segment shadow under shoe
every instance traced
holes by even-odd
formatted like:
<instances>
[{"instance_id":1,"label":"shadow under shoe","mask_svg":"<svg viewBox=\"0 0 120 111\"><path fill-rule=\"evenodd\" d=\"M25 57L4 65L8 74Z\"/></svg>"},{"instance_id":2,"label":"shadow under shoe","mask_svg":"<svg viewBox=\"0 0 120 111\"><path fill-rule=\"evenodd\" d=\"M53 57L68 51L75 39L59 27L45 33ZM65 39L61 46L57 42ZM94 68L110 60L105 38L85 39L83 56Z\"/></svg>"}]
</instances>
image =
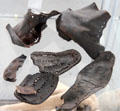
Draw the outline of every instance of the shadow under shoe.
<instances>
[{"instance_id":1,"label":"shadow under shoe","mask_svg":"<svg viewBox=\"0 0 120 111\"><path fill-rule=\"evenodd\" d=\"M37 15L37 14L32 13L30 9L29 9L26 15L25 16L23 21L15 26L16 27L12 28L9 23L6 27L11 37L13 43L19 46L25 47L29 47L33 45L38 43L39 42L41 37L41 33L47 26L47 24L46 23L49 18L58 14L60 13L54 10L47 14L48 13L41 13Z\"/></svg>"},{"instance_id":2,"label":"shadow under shoe","mask_svg":"<svg viewBox=\"0 0 120 111\"><path fill-rule=\"evenodd\" d=\"M100 53L103 52L104 52L104 47L100 45L100 39L102 35L103 29L105 28L108 21L110 17L110 15L107 11L101 10L98 9L95 3L92 4L84 8L78 10L72 11L74 10L69 9L60 14L56 21L56 27L59 34L59 36L68 41L72 40L79 44L87 53L90 57L94 59L99 56Z\"/></svg>"}]
</instances>

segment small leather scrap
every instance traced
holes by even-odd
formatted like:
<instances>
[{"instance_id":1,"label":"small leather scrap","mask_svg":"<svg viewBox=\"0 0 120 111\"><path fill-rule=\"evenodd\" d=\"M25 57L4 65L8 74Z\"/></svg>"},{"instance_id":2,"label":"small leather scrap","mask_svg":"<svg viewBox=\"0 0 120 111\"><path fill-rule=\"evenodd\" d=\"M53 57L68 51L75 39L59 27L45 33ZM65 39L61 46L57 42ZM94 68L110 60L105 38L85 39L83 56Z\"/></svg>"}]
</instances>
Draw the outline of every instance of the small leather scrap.
<instances>
[{"instance_id":1,"label":"small leather scrap","mask_svg":"<svg viewBox=\"0 0 120 111\"><path fill-rule=\"evenodd\" d=\"M23 66L24 61L26 60L26 56L24 55L22 55L13 60L5 70L3 76L4 80L11 82L15 82L16 80L16 74L19 68Z\"/></svg>"},{"instance_id":2,"label":"small leather scrap","mask_svg":"<svg viewBox=\"0 0 120 111\"><path fill-rule=\"evenodd\" d=\"M60 14L56 21L56 25L59 36L63 38L63 39L68 41L72 40L81 46L87 53L90 57L94 59L98 57L102 51L103 53L104 51L104 46L100 45L100 39L102 35L103 31L106 26L107 23L111 16L110 15L107 11L103 10L99 10L96 4L94 3L91 4L81 9L75 10L69 9L65 11Z\"/></svg>"}]
</instances>

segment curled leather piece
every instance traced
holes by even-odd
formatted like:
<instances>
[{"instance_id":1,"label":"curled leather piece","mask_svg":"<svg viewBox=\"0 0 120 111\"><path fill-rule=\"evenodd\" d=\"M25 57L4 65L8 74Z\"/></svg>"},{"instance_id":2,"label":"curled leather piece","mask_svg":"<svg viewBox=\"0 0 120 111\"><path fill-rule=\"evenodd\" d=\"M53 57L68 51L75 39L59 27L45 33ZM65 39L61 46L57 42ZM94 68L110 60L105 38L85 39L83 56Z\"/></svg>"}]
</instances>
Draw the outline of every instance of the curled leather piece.
<instances>
[{"instance_id":1,"label":"curled leather piece","mask_svg":"<svg viewBox=\"0 0 120 111\"><path fill-rule=\"evenodd\" d=\"M17 89L14 94L15 94L15 95L20 101L25 102L31 104L40 104L46 100L54 91L55 90L58 83L59 78L50 73L47 73L43 72L41 73L37 73L33 75L28 75L19 86L20 88L18 89L17 87ZM25 91L26 86L27 88L28 86L29 90ZM36 93L31 93L34 92Z\"/></svg>"},{"instance_id":2,"label":"curled leather piece","mask_svg":"<svg viewBox=\"0 0 120 111\"><path fill-rule=\"evenodd\" d=\"M67 71L80 62L81 58L81 56L79 52L75 50L71 49L72 50L68 50L56 53L52 52L34 52L31 54L31 58L33 61L33 63L39 67L40 72L49 72L55 74L57 76L58 76L63 73Z\"/></svg>"},{"instance_id":3,"label":"curled leather piece","mask_svg":"<svg viewBox=\"0 0 120 111\"><path fill-rule=\"evenodd\" d=\"M23 64L26 59L26 56L24 55L22 55L13 60L5 70L3 76L4 80L11 82L15 82L16 80L16 73L19 68L22 67Z\"/></svg>"},{"instance_id":4,"label":"curled leather piece","mask_svg":"<svg viewBox=\"0 0 120 111\"><path fill-rule=\"evenodd\" d=\"M39 42L41 37L41 33L47 26L46 22L48 18L49 19L51 17L56 15L60 13L54 10L47 14L48 13L42 13L38 14L38 15L31 12L31 10L28 10L27 14L25 16L23 21L15 26L16 27L12 28L9 23L6 27L11 37L13 43L19 46L25 47L29 47Z\"/></svg>"},{"instance_id":5,"label":"curled leather piece","mask_svg":"<svg viewBox=\"0 0 120 111\"><path fill-rule=\"evenodd\" d=\"M95 3L92 4L84 8L74 11L70 9L67 10L60 14L61 15L57 18L56 23L57 30L60 36L61 37L65 40L69 41L72 40L79 44L87 53L90 57L94 59L99 56L100 53L103 52L104 52L104 47L99 43L102 35L103 30L106 26L108 19L109 21L110 15L107 11L101 10L98 9Z\"/></svg>"},{"instance_id":6,"label":"curled leather piece","mask_svg":"<svg viewBox=\"0 0 120 111\"><path fill-rule=\"evenodd\" d=\"M111 52L107 51L109 52L105 52L101 53L99 57L94 60L96 61L94 61L88 65L83 69L82 69L78 75L76 80L73 86L69 89L68 90L61 98L62 99L64 99L64 103L60 108L59 106L58 111L65 110L65 111L67 110L68 111L78 106L83 100L87 98L91 95L95 93L106 86L108 83L111 77L114 63L115 59L114 55Z\"/></svg>"},{"instance_id":7,"label":"curled leather piece","mask_svg":"<svg viewBox=\"0 0 120 111\"><path fill-rule=\"evenodd\" d=\"M34 94L36 94L36 92L34 88L32 87L26 86L24 87L20 86L16 86L16 91L21 94L27 95L31 94L29 95Z\"/></svg>"}]
</instances>

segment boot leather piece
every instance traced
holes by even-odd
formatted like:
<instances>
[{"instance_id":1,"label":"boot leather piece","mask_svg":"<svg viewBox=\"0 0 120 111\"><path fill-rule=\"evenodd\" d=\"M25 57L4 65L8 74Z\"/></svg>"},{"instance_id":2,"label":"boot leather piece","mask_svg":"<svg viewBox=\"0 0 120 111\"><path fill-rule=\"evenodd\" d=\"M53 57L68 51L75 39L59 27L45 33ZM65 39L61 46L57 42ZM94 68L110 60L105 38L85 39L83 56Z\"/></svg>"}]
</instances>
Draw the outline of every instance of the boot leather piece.
<instances>
[{"instance_id":1,"label":"boot leather piece","mask_svg":"<svg viewBox=\"0 0 120 111\"><path fill-rule=\"evenodd\" d=\"M18 87L17 85L17 88L14 94L15 94L15 95L20 101L25 102L31 104L40 104L46 100L54 91L55 90L58 83L59 78L58 77L53 75L54 74L48 73L43 72L41 73L37 73L33 75L28 75Z\"/></svg>"},{"instance_id":2,"label":"boot leather piece","mask_svg":"<svg viewBox=\"0 0 120 111\"><path fill-rule=\"evenodd\" d=\"M13 60L5 70L3 76L4 80L11 82L15 82L16 80L16 73L20 67L22 67L23 64L26 59L26 56L24 55L22 55Z\"/></svg>"},{"instance_id":3,"label":"boot leather piece","mask_svg":"<svg viewBox=\"0 0 120 111\"><path fill-rule=\"evenodd\" d=\"M57 30L60 36L64 39L68 41L72 40L79 44L87 53L90 57L94 59L99 56L100 53L104 51L104 47L101 45L100 44L100 39L102 35L103 30L106 26L108 19L109 21L110 16L108 12L107 11L99 10L96 5L95 3L92 4L84 8L74 11L70 9L69 9L65 11L57 18L56 23Z\"/></svg>"},{"instance_id":4,"label":"boot leather piece","mask_svg":"<svg viewBox=\"0 0 120 111\"><path fill-rule=\"evenodd\" d=\"M54 11L54 10L47 14L46 13L42 13L38 14L38 15L31 12L31 10L28 10L27 14L25 16L23 21L15 26L16 27L12 28L9 23L6 27L11 37L13 43L19 46L25 47L29 47L39 42L41 37L41 32L47 27L46 22L48 18L49 20L49 18L58 14L60 13L56 11Z\"/></svg>"},{"instance_id":5,"label":"boot leather piece","mask_svg":"<svg viewBox=\"0 0 120 111\"><path fill-rule=\"evenodd\" d=\"M55 74L57 76L58 76L63 73L67 71L80 62L81 58L81 56L79 52L73 49L69 50L68 50L56 53L52 52L34 52L31 54L31 58L33 61L33 63L39 67L40 72L49 72Z\"/></svg>"},{"instance_id":6,"label":"boot leather piece","mask_svg":"<svg viewBox=\"0 0 120 111\"><path fill-rule=\"evenodd\" d=\"M76 80L73 86L69 89L68 90L61 98L62 99L64 99L64 103L61 107L57 108L58 110L59 111L68 111L78 106L83 100L87 98L91 95L95 93L106 86L108 83L111 77L114 63L115 59L114 55L110 52L104 52L102 53L101 53L99 57L94 61L88 65L83 69L82 69L78 75Z\"/></svg>"}]
</instances>

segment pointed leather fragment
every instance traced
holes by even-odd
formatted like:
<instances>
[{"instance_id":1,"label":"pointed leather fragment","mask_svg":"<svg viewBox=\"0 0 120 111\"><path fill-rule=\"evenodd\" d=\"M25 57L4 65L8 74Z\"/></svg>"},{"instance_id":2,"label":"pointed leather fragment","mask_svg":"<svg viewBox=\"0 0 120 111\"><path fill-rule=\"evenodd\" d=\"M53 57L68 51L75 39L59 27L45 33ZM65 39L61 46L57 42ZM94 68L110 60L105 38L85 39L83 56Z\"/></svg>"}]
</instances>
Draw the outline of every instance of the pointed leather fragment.
<instances>
[{"instance_id":1,"label":"pointed leather fragment","mask_svg":"<svg viewBox=\"0 0 120 111\"><path fill-rule=\"evenodd\" d=\"M31 55L31 59L32 59L34 64L38 66L40 71L43 72L49 72L54 74L58 76L63 73L69 70L74 66L80 62L81 58L81 56L79 52L75 50L71 49L72 50L68 50L56 53L52 52L33 52Z\"/></svg>"},{"instance_id":2,"label":"pointed leather fragment","mask_svg":"<svg viewBox=\"0 0 120 111\"><path fill-rule=\"evenodd\" d=\"M16 80L16 74L19 68L22 67L23 64L26 59L26 56L24 55L22 55L13 60L5 70L3 76L4 80L11 82L15 82Z\"/></svg>"}]
</instances>

